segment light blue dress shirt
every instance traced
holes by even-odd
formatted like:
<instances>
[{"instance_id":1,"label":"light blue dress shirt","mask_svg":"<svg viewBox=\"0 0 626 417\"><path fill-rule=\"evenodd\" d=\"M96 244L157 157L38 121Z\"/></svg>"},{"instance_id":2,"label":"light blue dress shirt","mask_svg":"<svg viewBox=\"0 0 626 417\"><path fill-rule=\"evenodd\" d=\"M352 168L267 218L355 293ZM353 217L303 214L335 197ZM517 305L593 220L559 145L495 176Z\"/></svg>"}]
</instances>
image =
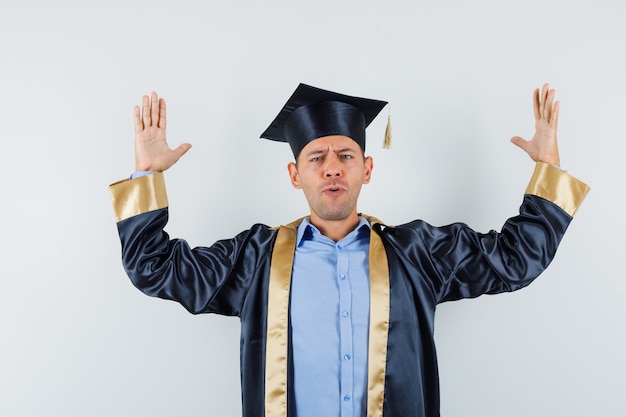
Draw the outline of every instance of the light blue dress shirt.
<instances>
[{"instance_id":1,"label":"light blue dress shirt","mask_svg":"<svg viewBox=\"0 0 626 417\"><path fill-rule=\"evenodd\" d=\"M306 218L298 228L296 250L293 267L290 314L294 372L293 384L297 417L360 417L365 415L366 409L368 336L369 328L369 244L370 228L366 220L360 216L358 227L337 243L323 235Z\"/></svg>"}]
</instances>

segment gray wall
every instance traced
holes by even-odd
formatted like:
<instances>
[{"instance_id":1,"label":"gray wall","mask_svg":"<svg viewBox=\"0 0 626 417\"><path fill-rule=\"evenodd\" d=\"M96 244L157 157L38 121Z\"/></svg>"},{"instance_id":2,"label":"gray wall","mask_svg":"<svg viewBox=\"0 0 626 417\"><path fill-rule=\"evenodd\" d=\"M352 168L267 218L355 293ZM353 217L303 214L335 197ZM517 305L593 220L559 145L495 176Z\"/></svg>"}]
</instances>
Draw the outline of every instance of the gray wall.
<instances>
[{"instance_id":1,"label":"gray wall","mask_svg":"<svg viewBox=\"0 0 626 417\"><path fill-rule=\"evenodd\" d=\"M167 231L199 245L232 236L257 221L278 226L308 212L301 192L291 188L285 167L291 156L287 146L257 139L299 82L390 101L394 133L393 150L381 150L386 117L380 117L369 128L369 150L375 162L373 182L364 188L359 209L394 224L420 217L436 225L460 220L483 232L498 227L516 211L533 168L532 160L508 141L513 135L533 135L532 89L550 81L562 103L559 132L562 166L593 187L548 271L531 287L516 293L445 304L438 309L436 336L441 369L442 413L446 416L623 416L626 376L624 323L626 286L621 260L624 256L624 151L626 3L620 0L445 1L297 1L231 2L172 1L46 2L3 2L0 8L0 113L3 239L0 303L0 416L239 416L238 319L190 315L176 303L149 298L135 290L120 267L119 246L107 185L128 175L134 169L132 107L153 89L168 99L170 144L190 141L195 147L166 174L172 218Z\"/></svg>"}]
</instances>

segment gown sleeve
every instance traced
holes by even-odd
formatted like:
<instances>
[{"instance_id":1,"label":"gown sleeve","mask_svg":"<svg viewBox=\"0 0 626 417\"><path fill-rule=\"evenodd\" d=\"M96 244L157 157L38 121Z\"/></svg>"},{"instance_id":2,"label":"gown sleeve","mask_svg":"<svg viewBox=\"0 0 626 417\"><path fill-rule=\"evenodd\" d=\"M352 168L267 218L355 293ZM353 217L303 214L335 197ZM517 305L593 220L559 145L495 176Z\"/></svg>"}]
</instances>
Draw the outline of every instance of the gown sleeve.
<instances>
[{"instance_id":1,"label":"gown sleeve","mask_svg":"<svg viewBox=\"0 0 626 417\"><path fill-rule=\"evenodd\" d=\"M415 221L402 226L395 232L392 227L389 232L397 247L402 247L402 255L417 268L419 279L426 280L436 303L464 298L472 298L480 295L514 291L528 285L545 270L555 256L559 244L569 224L589 190L588 186L561 170L548 164L538 163L525 195L518 215L508 219L499 232L494 230L480 234L461 222L442 227L434 227L422 221Z\"/></svg>"},{"instance_id":2,"label":"gown sleeve","mask_svg":"<svg viewBox=\"0 0 626 417\"><path fill-rule=\"evenodd\" d=\"M147 295L176 301L192 313L217 313L227 315L239 315L250 282L266 252L264 248L271 236L266 226L256 225L231 239L221 240L208 247L191 248L184 239L171 239L164 229L168 220L168 204L162 172L130 180L121 181L110 186L110 190L121 244L123 266L133 284Z\"/></svg>"}]
</instances>

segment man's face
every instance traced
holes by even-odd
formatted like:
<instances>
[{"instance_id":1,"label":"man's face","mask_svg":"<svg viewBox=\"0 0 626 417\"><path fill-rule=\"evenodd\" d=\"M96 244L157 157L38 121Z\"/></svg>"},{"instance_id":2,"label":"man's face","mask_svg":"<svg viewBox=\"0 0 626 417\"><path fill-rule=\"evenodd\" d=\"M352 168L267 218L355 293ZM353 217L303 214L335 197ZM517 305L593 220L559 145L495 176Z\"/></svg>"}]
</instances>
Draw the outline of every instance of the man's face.
<instances>
[{"instance_id":1,"label":"man's face","mask_svg":"<svg viewBox=\"0 0 626 417\"><path fill-rule=\"evenodd\" d=\"M373 166L371 157L364 157L362 150L355 141L345 136L327 136L315 140L307 144L302 150L297 160L297 164L290 163L288 167L292 184L295 188L303 190L309 204L311 212L311 219L314 224L317 219L334 221L347 219L352 215L356 215L356 205L362 184L369 183Z\"/></svg>"}]
</instances>

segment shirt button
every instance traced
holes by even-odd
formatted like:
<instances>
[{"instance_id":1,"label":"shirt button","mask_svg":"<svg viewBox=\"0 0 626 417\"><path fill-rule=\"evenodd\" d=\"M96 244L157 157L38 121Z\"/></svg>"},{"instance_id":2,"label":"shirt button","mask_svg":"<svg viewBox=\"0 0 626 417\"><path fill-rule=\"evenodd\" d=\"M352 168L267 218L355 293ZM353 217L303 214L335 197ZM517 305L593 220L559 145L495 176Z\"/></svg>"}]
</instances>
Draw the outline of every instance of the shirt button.
<instances>
[{"instance_id":1,"label":"shirt button","mask_svg":"<svg viewBox=\"0 0 626 417\"><path fill-rule=\"evenodd\" d=\"M343 311L342 314L343 317L348 317L349 313L347 311Z\"/></svg>"},{"instance_id":2,"label":"shirt button","mask_svg":"<svg viewBox=\"0 0 626 417\"><path fill-rule=\"evenodd\" d=\"M346 278L347 277L343 274L340 274L339 277L341 280L345 280Z\"/></svg>"},{"instance_id":3,"label":"shirt button","mask_svg":"<svg viewBox=\"0 0 626 417\"><path fill-rule=\"evenodd\" d=\"M352 398L348 395L346 395L343 397L344 401L350 401L350 398Z\"/></svg>"},{"instance_id":4,"label":"shirt button","mask_svg":"<svg viewBox=\"0 0 626 417\"><path fill-rule=\"evenodd\" d=\"M345 356L344 354L344 359L346 360L350 360L351 358L351 356L347 354Z\"/></svg>"}]
</instances>

